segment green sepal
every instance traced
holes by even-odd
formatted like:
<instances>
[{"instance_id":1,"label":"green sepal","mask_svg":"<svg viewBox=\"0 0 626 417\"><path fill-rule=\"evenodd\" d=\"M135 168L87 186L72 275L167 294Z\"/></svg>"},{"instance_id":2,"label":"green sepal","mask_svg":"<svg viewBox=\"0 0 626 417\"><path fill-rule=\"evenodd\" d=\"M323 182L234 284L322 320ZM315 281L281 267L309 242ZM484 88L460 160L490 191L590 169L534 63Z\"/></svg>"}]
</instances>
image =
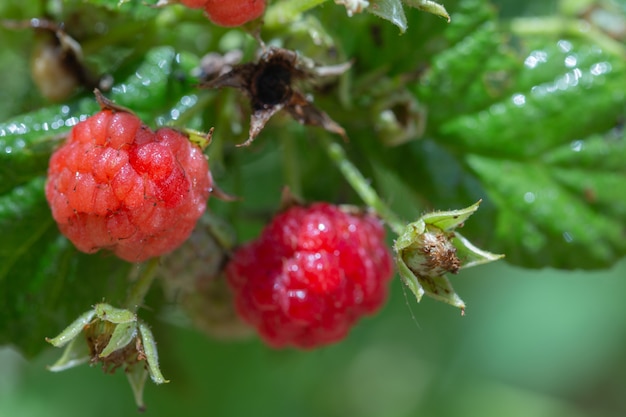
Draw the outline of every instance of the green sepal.
<instances>
[{"instance_id":1,"label":"green sepal","mask_svg":"<svg viewBox=\"0 0 626 417\"><path fill-rule=\"evenodd\" d=\"M64 346L76 338L77 335L81 333L86 325L90 323L96 314L95 310L89 310L81 315L73 322L68 326L57 336L53 338L46 338L46 341L56 347L62 347Z\"/></svg>"},{"instance_id":2,"label":"green sepal","mask_svg":"<svg viewBox=\"0 0 626 417\"><path fill-rule=\"evenodd\" d=\"M147 380L148 372L143 366L134 366L127 370L126 374L128 379L129 384L133 392L134 398L139 411L145 411L145 405L143 399L143 395L145 384Z\"/></svg>"},{"instance_id":3,"label":"green sepal","mask_svg":"<svg viewBox=\"0 0 626 417\"><path fill-rule=\"evenodd\" d=\"M87 363L90 359L90 351L85 338L73 338L66 347L62 355L54 364L47 367L48 370L54 372L59 372Z\"/></svg>"},{"instance_id":4,"label":"green sepal","mask_svg":"<svg viewBox=\"0 0 626 417\"><path fill-rule=\"evenodd\" d=\"M465 304L455 291L445 274L450 273L456 274L460 269L478 265L500 259L504 255L495 255L477 248L461 235L455 232L456 228L461 227L464 223L478 208L480 201L468 207L457 210L432 212L424 215L414 222L407 225L394 244L394 250L396 254L396 264L399 275L403 281L415 295L418 303L425 294L433 298L464 310Z\"/></svg>"},{"instance_id":5,"label":"green sepal","mask_svg":"<svg viewBox=\"0 0 626 417\"><path fill-rule=\"evenodd\" d=\"M504 258L505 254L495 254L478 248L458 232L455 232L451 242L457 250L457 256L461 262L461 269L467 268L484 264Z\"/></svg>"},{"instance_id":6,"label":"green sepal","mask_svg":"<svg viewBox=\"0 0 626 417\"><path fill-rule=\"evenodd\" d=\"M437 300L451 305L464 311L466 306L463 300L458 295L453 288L448 278L444 275L431 277L427 276L420 276L418 280L424 291L428 296Z\"/></svg>"},{"instance_id":7,"label":"green sepal","mask_svg":"<svg viewBox=\"0 0 626 417\"><path fill-rule=\"evenodd\" d=\"M403 0L407 6L417 8L417 9L425 12L430 13L443 18L449 23L451 19L450 16L444 6L436 2L428 0Z\"/></svg>"},{"instance_id":8,"label":"green sepal","mask_svg":"<svg viewBox=\"0 0 626 417\"><path fill-rule=\"evenodd\" d=\"M474 204L465 208L457 210L432 212L424 215L420 218L425 224L435 227L445 232L452 231L457 228L462 226L465 221L474 213L477 211L481 201L479 201Z\"/></svg>"},{"instance_id":9,"label":"green sepal","mask_svg":"<svg viewBox=\"0 0 626 417\"><path fill-rule=\"evenodd\" d=\"M124 348L136 338L137 334L137 326L135 320L130 322L120 323L115 328L108 343L99 356L101 358L105 358L114 352Z\"/></svg>"},{"instance_id":10,"label":"green sepal","mask_svg":"<svg viewBox=\"0 0 626 417\"><path fill-rule=\"evenodd\" d=\"M404 261L400 256L396 256L396 267L399 275L403 282L415 296L419 303L425 293L424 289L415 275L407 266Z\"/></svg>"},{"instance_id":11,"label":"green sepal","mask_svg":"<svg viewBox=\"0 0 626 417\"><path fill-rule=\"evenodd\" d=\"M114 307L106 303L100 303L95 305L94 306L94 311L98 318L104 321L107 321L111 323L118 324L132 323L137 321L137 315L131 311L126 309L122 309Z\"/></svg>"},{"instance_id":12,"label":"green sepal","mask_svg":"<svg viewBox=\"0 0 626 417\"><path fill-rule=\"evenodd\" d=\"M143 344L143 348L148 366L148 371L153 382L157 384L168 383L169 381L164 378L160 370L159 365L158 354L155 340L151 331L145 323L139 321L139 331L141 336L141 340Z\"/></svg>"}]
</instances>

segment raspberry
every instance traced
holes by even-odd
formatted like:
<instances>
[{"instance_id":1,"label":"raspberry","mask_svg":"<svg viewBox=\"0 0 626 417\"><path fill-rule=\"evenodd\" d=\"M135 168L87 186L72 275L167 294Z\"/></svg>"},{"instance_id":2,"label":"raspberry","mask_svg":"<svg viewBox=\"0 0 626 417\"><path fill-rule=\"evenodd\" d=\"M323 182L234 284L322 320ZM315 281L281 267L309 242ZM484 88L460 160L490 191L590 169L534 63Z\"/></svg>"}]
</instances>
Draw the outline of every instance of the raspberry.
<instances>
[{"instance_id":1,"label":"raspberry","mask_svg":"<svg viewBox=\"0 0 626 417\"><path fill-rule=\"evenodd\" d=\"M266 0L207 0L205 6L205 10L210 20L217 25L228 27L240 26L261 16L264 12L266 4Z\"/></svg>"},{"instance_id":2,"label":"raspberry","mask_svg":"<svg viewBox=\"0 0 626 417\"><path fill-rule=\"evenodd\" d=\"M226 270L229 282L235 293L236 308L242 318L257 329L261 337L270 345L277 348L291 345L301 348L313 348L339 341L345 337L353 324L362 316L373 313L381 307L386 298L388 283L392 275L392 261L384 239L385 231L380 221L372 215L350 213L328 203L316 203L307 207L295 206L280 214L265 228L259 238L236 251Z\"/></svg>"},{"instance_id":3,"label":"raspberry","mask_svg":"<svg viewBox=\"0 0 626 417\"><path fill-rule=\"evenodd\" d=\"M138 262L170 252L187 239L205 209L212 183L207 161L199 147L191 143L185 135L170 128L162 128L154 132L134 115L128 112L104 109L73 127L66 142L51 156L45 193L53 215L62 233L82 252L92 253L104 248L113 251L118 257L131 262Z\"/></svg>"}]
</instances>

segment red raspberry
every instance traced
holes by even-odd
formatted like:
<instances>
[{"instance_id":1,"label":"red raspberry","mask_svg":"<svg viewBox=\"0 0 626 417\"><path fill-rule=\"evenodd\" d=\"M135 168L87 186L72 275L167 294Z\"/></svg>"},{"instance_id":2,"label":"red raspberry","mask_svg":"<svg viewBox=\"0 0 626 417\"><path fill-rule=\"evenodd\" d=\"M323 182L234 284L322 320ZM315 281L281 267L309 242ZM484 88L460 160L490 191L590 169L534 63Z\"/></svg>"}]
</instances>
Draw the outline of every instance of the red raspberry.
<instances>
[{"instance_id":1,"label":"red raspberry","mask_svg":"<svg viewBox=\"0 0 626 417\"><path fill-rule=\"evenodd\" d=\"M205 6L205 10L210 20L217 25L228 27L240 26L259 17L265 12L266 0L207 0Z\"/></svg>"},{"instance_id":2,"label":"red raspberry","mask_svg":"<svg viewBox=\"0 0 626 417\"><path fill-rule=\"evenodd\" d=\"M372 215L347 213L336 206L325 203L316 203L307 207L295 206L280 214L265 228L259 238L237 250L226 270L229 282L235 293L236 308L244 320L256 327L262 338L273 347L292 345L301 348L312 348L338 341L344 338L353 324L362 316L377 311L386 299L388 283L392 275L392 260L385 243L385 231L380 221Z\"/></svg>"},{"instance_id":3,"label":"red raspberry","mask_svg":"<svg viewBox=\"0 0 626 417\"><path fill-rule=\"evenodd\" d=\"M105 109L74 126L65 144L51 156L45 193L54 217L61 231L81 251L91 253L107 248L124 260L138 262L170 252L187 239L205 209L212 183L207 161L199 147L191 143L185 135L170 128L162 128L154 132L131 113Z\"/></svg>"}]
</instances>

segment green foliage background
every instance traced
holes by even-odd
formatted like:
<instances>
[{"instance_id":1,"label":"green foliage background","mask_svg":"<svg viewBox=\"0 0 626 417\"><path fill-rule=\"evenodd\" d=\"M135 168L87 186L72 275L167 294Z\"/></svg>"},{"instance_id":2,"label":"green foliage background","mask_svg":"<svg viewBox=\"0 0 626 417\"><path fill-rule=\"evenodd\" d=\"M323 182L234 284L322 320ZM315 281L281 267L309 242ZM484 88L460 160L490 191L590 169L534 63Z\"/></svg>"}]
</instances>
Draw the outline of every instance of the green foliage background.
<instances>
[{"instance_id":1,"label":"green foliage background","mask_svg":"<svg viewBox=\"0 0 626 417\"><path fill-rule=\"evenodd\" d=\"M391 300L377 317L363 321L342 344L314 352L272 351L258 342L219 343L192 331L165 325L154 330L158 337L163 373L173 381L163 386L146 385L147 415L166 416L216 415L332 416L358 415L367 417L408 416L469 416L622 417L626 384L626 336L623 300L626 266L623 262L614 270L602 273L562 272L528 272L499 263L468 271L455 283L471 306L464 318L459 316L457 309L426 299L417 307L409 296L408 306L398 281L394 286ZM30 417L135 415L132 396L123 374L103 375L100 370L84 366L53 375L43 368L57 360L58 350L49 350L32 362L27 362L12 351L0 350L0 365L4 373L0 385L0 415Z\"/></svg>"},{"instance_id":2,"label":"green foliage background","mask_svg":"<svg viewBox=\"0 0 626 417\"><path fill-rule=\"evenodd\" d=\"M354 68L335 84L316 92L316 104L347 129L351 141L344 144L351 158L395 210L409 221L428 209L460 208L484 198L482 207L462 232L486 250L506 253L508 262L465 271L453 280L469 307L466 315L427 299L417 306L396 281L389 304L379 315L361 323L344 343L315 352L271 351L256 341L223 343L158 320L159 310L145 312L159 343L163 372L173 383L147 387L146 400L151 415L217 415L500 416L622 416L626 411L626 314L623 306L626 242L626 145L623 128L626 98L626 50L623 33L610 37L605 29L626 27L626 5L623 1L577 2L460 0L445 2L453 23L406 8L406 29L366 13L348 19L343 8L328 1L286 26L280 23L281 13L292 9L275 7L261 35L329 65L354 58ZM0 43L0 259L0 344L12 346L0 349L0 416L130 415L135 410L123 375L105 376L87 366L55 375L44 371L60 352L44 349L43 336L51 336L102 297L113 303L123 300L130 266L106 256L80 254L56 231L41 191L49 153L73 123L98 109L90 92L82 92L58 105L45 102L34 87L27 70L34 33L0 29ZM151 126L175 123L203 130L216 126L215 142L209 149L211 168L221 187L245 198L236 204L210 200L212 211L233 223L242 241L253 237L275 209L285 182L307 199L360 203L316 142L320 130L302 128L284 116L275 118L250 149L235 149L248 130L247 108L238 92L198 92L190 75L203 53L241 48L250 59L255 47L252 38L210 25L200 12L174 7L156 11L139 2L75 1L1 3L0 17L25 20L47 11L66 20L68 31L76 30L91 68L115 75L115 86L107 96L137 112ZM421 138L392 148L383 144L401 130L378 116L407 98L416 106L415 121L428 120ZM579 13L589 7L610 12L598 21ZM147 305L160 306L156 287ZM591 21L591 30L580 30L583 17ZM385 17L403 23L396 9ZM67 10L80 10L80 17L65 14ZM574 272L579 268L603 272ZM13 348L30 358L27 363Z\"/></svg>"}]
</instances>

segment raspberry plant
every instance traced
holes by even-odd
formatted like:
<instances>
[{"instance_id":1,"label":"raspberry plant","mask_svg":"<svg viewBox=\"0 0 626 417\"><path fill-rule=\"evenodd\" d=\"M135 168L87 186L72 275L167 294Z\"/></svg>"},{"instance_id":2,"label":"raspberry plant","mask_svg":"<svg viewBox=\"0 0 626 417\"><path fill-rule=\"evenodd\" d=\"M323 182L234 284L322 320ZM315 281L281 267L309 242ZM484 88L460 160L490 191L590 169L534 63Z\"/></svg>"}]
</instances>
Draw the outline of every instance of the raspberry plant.
<instances>
[{"instance_id":1,"label":"raspberry plant","mask_svg":"<svg viewBox=\"0 0 626 417\"><path fill-rule=\"evenodd\" d=\"M203 308L233 297L219 281L224 266L241 245L255 238L278 210L285 185L298 200L360 205L381 218L394 235L387 243L395 252L397 274L419 300L425 294L465 310L466 304L451 286L457 272L506 255L506 262L525 268L596 269L610 267L626 254L626 210L622 190L626 188L624 120L626 77L624 33L594 18L593 9L611 13L624 23L624 8L602 4L583 9L565 7L557 20L520 18L504 22L486 0L458 0L444 3L417 0L325 1L274 0L241 20L211 23L201 11L171 2L94 0L1 5L3 60L0 111L0 225L4 238L0 244L0 343L13 345L29 358L45 349L44 337L53 336L79 317L62 335L77 337L103 327L89 338L105 344L79 358L129 370L138 405L146 373L161 375L151 350L154 345L141 307L163 312L178 300L194 300L184 308L192 323L204 323ZM154 259L139 267L107 253L84 254L58 231L44 193L51 156L71 131L100 110L91 91L96 83L115 104L132 110L151 129L192 132L184 136L197 139L214 128L213 143L205 149L216 182L207 212L210 224L224 223L235 229L238 244L220 237L219 228L210 227L216 258L183 244L180 257L207 256L214 278L181 267L171 274ZM28 61L41 62L42 55L54 61L54 72L28 71ZM51 95L38 90L60 76L59 83L71 86ZM144 299L155 276L164 282L165 296L153 290L148 303ZM63 357L71 362L82 352L71 343ZM220 2L180 2L194 8ZM127 319L113 323L106 318L117 314ZM206 288L217 288L216 293L197 295Z\"/></svg>"}]
</instances>

